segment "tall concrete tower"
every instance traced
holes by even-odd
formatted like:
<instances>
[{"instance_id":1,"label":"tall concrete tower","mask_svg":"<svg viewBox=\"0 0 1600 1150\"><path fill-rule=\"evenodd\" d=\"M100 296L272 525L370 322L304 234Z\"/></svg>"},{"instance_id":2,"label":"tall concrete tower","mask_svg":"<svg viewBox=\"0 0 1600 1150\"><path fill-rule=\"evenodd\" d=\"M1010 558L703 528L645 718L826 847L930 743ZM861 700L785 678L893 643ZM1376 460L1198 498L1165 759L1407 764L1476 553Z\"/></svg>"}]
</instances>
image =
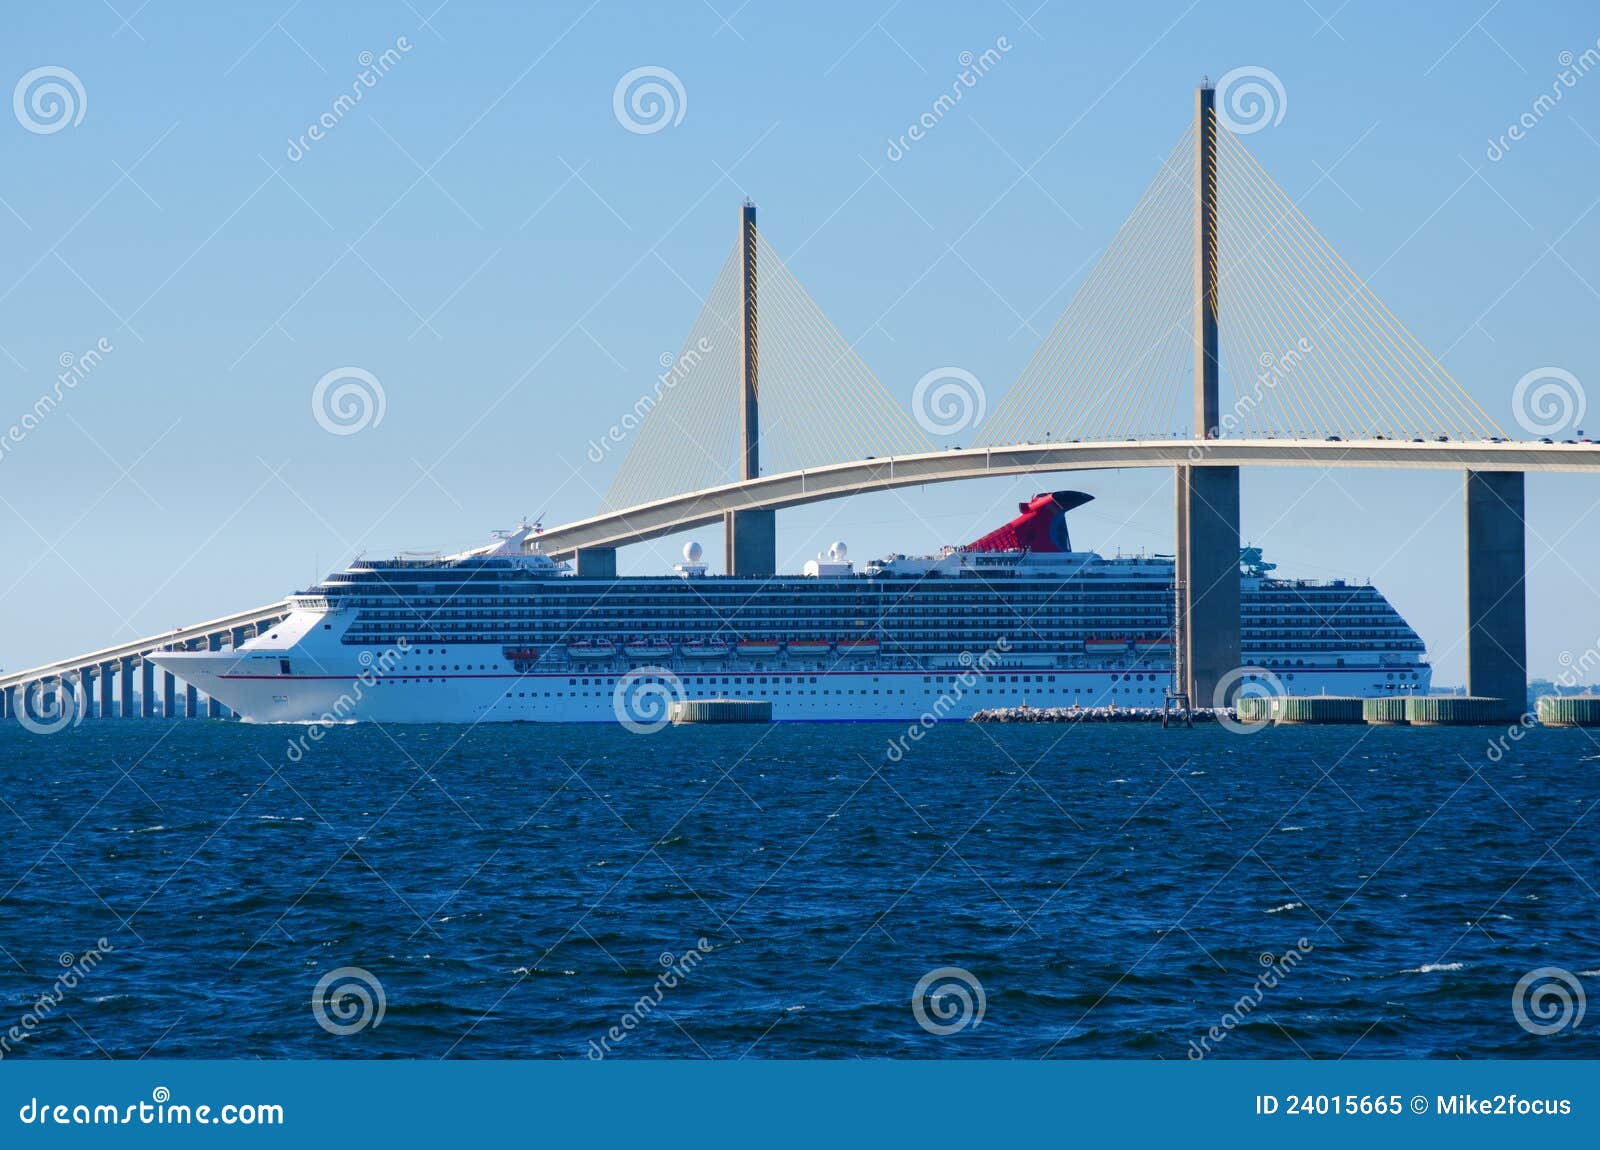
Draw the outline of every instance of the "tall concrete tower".
<instances>
[{"instance_id":1,"label":"tall concrete tower","mask_svg":"<svg viewBox=\"0 0 1600 1150\"><path fill-rule=\"evenodd\" d=\"M740 209L741 334L740 355L741 452L740 475L745 481L760 478L758 278L756 206L746 199ZM775 512L769 510L726 511L724 519L727 566L730 574L762 576L776 574Z\"/></svg>"},{"instance_id":2,"label":"tall concrete tower","mask_svg":"<svg viewBox=\"0 0 1600 1150\"><path fill-rule=\"evenodd\" d=\"M1239 468L1206 465L1204 443L1197 447L1192 464L1179 467L1176 473L1176 690L1187 693L1191 707L1223 706L1231 701L1236 684L1229 674L1240 667L1240 607ZM1220 437L1222 422L1219 403L1217 129L1213 87L1205 80L1196 91L1196 140L1194 160L1194 438L1201 441Z\"/></svg>"},{"instance_id":3,"label":"tall concrete tower","mask_svg":"<svg viewBox=\"0 0 1600 1150\"><path fill-rule=\"evenodd\" d=\"M742 478L747 480L759 477L759 340L757 284L756 206L747 199L741 206L741 330L740 363L742 421Z\"/></svg>"}]
</instances>

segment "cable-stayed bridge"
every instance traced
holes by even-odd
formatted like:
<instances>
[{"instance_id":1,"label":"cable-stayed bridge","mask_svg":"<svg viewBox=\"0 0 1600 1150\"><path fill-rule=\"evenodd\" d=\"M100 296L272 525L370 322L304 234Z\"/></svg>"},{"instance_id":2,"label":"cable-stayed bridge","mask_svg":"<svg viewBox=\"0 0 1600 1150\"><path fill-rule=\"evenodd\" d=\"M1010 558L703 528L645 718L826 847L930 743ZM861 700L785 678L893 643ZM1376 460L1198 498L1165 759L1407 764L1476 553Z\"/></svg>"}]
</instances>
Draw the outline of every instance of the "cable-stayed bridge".
<instances>
[{"instance_id":1,"label":"cable-stayed bridge","mask_svg":"<svg viewBox=\"0 0 1600 1150\"><path fill-rule=\"evenodd\" d=\"M947 378L916 389L910 412L898 404L805 290L757 226L754 205L741 206L738 234L676 358L634 410L633 438L597 515L544 531L536 545L553 557L575 559L578 578L615 579L617 547L722 520L731 574L775 574L775 513L782 508L891 487L1023 473L1130 467L1172 468L1176 478L1176 694L1199 705L1218 702L1240 660L1239 468L1249 466L1429 468L1465 473L1468 693L1502 700L1509 715L1522 711L1526 686L1524 472L1600 472L1600 444L1512 441L1337 253L1217 116L1211 86L1200 86L1189 125L1023 371L967 447L936 444L982 396ZM202 714L197 694L166 675L158 704L149 653L191 646L232 647L293 609L289 601L0 677L0 703L9 717L80 708L102 716ZM208 699L203 714L224 713Z\"/></svg>"}]
</instances>

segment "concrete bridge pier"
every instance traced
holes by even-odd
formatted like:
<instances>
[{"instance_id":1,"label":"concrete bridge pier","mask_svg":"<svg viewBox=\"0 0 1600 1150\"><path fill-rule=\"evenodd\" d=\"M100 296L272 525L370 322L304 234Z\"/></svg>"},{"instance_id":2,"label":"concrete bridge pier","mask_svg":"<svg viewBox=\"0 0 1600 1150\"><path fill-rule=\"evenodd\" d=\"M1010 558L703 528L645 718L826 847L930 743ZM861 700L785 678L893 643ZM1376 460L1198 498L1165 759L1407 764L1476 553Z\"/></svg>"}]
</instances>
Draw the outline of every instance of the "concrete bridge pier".
<instances>
[{"instance_id":1,"label":"concrete bridge pier","mask_svg":"<svg viewBox=\"0 0 1600 1150\"><path fill-rule=\"evenodd\" d=\"M115 716L113 689L114 680L112 671L115 664L101 663L95 668L98 693L97 717L101 719L109 719Z\"/></svg>"},{"instance_id":2,"label":"concrete bridge pier","mask_svg":"<svg viewBox=\"0 0 1600 1150\"><path fill-rule=\"evenodd\" d=\"M185 718L193 719L200 717L199 692L195 686L186 683L184 689L185 702L184 713Z\"/></svg>"},{"instance_id":3,"label":"concrete bridge pier","mask_svg":"<svg viewBox=\"0 0 1600 1150\"><path fill-rule=\"evenodd\" d=\"M0 719L8 720L13 717L13 710L15 691L14 687L6 687L0 694Z\"/></svg>"},{"instance_id":4,"label":"concrete bridge pier","mask_svg":"<svg viewBox=\"0 0 1600 1150\"><path fill-rule=\"evenodd\" d=\"M169 719L174 719L177 715L176 676L171 672L163 671L162 709L163 717Z\"/></svg>"},{"instance_id":5,"label":"concrete bridge pier","mask_svg":"<svg viewBox=\"0 0 1600 1150\"><path fill-rule=\"evenodd\" d=\"M727 554L727 567L730 574L741 576L768 576L776 574L776 535L775 512L771 510L742 510L726 512L724 518Z\"/></svg>"},{"instance_id":6,"label":"concrete bridge pier","mask_svg":"<svg viewBox=\"0 0 1600 1150\"><path fill-rule=\"evenodd\" d=\"M140 657L140 710L143 718L155 718L157 704L154 685L154 665L146 658Z\"/></svg>"},{"instance_id":7,"label":"concrete bridge pier","mask_svg":"<svg viewBox=\"0 0 1600 1150\"><path fill-rule=\"evenodd\" d=\"M615 579L617 573L616 548L578 548L575 553L576 576L584 578Z\"/></svg>"},{"instance_id":8,"label":"concrete bridge pier","mask_svg":"<svg viewBox=\"0 0 1600 1150\"><path fill-rule=\"evenodd\" d=\"M1467 472L1465 478L1467 694L1502 700L1504 720L1511 721L1527 709L1526 634L1526 534L1523 472Z\"/></svg>"},{"instance_id":9,"label":"concrete bridge pier","mask_svg":"<svg viewBox=\"0 0 1600 1150\"><path fill-rule=\"evenodd\" d=\"M134 680L134 658L124 657L118 661L120 686L119 690L120 718L135 718L137 713L135 703Z\"/></svg>"},{"instance_id":10,"label":"concrete bridge pier","mask_svg":"<svg viewBox=\"0 0 1600 1150\"><path fill-rule=\"evenodd\" d=\"M1219 693L1229 673L1241 666L1240 622L1241 600L1239 557L1240 476L1238 467L1185 466L1177 469L1177 540L1176 555L1178 660L1180 669L1179 689L1187 691L1191 708L1225 707L1231 703L1236 683Z\"/></svg>"}]
</instances>

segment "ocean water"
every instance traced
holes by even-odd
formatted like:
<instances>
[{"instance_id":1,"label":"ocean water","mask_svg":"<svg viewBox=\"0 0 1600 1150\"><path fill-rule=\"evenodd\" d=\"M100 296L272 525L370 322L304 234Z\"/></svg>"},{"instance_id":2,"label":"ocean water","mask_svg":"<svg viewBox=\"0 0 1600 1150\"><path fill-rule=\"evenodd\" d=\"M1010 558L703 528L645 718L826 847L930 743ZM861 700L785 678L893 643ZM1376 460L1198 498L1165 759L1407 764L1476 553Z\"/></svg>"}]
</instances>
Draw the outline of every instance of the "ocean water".
<instances>
[{"instance_id":1,"label":"ocean water","mask_svg":"<svg viewBox=\"0 0 1600 1150\"><path fill-rule=\"evenodd\" d=\"M896 762L885 756L894 725L697 727L638 734L607 726L337 727L313 741L301 727L116 720L45 736L1 730L0 1051L8 1057L1029 1057L1600 1057L1600 1017L1578 1020L1600 982L1600 744L1588 732L1333 728L1165 731L1145 726L938 726ZM919 980L951 967L915 1000Z\"/></svg>"}]
</instances>

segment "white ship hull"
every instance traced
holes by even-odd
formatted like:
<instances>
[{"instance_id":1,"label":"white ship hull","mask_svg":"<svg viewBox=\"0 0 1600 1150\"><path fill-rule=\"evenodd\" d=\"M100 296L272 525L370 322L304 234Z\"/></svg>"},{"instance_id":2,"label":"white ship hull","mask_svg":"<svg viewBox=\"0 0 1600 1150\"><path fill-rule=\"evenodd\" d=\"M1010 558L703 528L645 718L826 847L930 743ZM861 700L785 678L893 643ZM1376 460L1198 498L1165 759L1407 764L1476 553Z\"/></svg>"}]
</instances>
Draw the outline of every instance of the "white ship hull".
<instances>
[{"instance_id":1,"label":"white ship hull","mask_svg":"<svg viewBox=\"0 0 1600 1150\"><path fill-rule=\"evenodd\" d=\"M238 651L162 653L152 659L251 722L324 723L334 722L431 723L517 722L614 723L629 712L630 691L649 690L637 680L642 675L662 682L661 696L674 699L737 698L770 700L775 721L913 721L936 706L944 718L968 718L977 710L1018 705L1160 707L1171 680L1170 665L1048 667L995 663L984 673L958 664L923 669L884 665L881 659L723 660L716 666L680 661L672 668L637 668L619 658L602 667L588 663L519 674L494 644L459 644L394 651L366 650L339 643L337 629L323 630L324 616L295 613L270 636L247 641ZM1371 696L1427 693L1430 669L1426 664L1307 667L1276 673L1289 693Z\"/></svg>"}]
</instances>

